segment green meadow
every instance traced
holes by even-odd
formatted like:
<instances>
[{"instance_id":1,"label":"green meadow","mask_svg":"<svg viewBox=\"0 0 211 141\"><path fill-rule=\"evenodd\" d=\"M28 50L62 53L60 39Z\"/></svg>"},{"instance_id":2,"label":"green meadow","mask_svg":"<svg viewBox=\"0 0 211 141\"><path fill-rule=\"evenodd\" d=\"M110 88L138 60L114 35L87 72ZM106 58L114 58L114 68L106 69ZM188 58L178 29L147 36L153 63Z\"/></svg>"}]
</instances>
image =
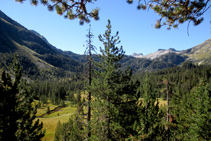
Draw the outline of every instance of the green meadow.
<instances>
[{"instance_id":1,"label":"green meadow","mask_svg":"<svg viewBox=\"0 0 211 141\"><path fill-rule=\"evenodd\" d=\"M46 131L44 138L42 138L42 141L53 141L54 139L55 132L57 124L60 120L61 123L67 122L71 116L77 112L77 107L72 105L70 102L71 101L66 101L65 104L65 106L54 105L49 102L42 107L37 109L37 119L39 119L42 123L43 121L43 127ZM166 106L167 104L166 100L164 100L161 98L159 98L159 106ZM47 109L48 105L50 109L50 113L47 113ZM82 98L86 96L84 95L82 95ZM142 99L141 99L139 100L144 100ZM83 110L86 111L86 109Z\"/></svg>"},{"instance_id":2,"label":"green meadow","mask_svg":"<svg viewBox=\"0 0 211 141\"><path fill-rule=\"evenodd\" d=\"M66 102L64 107L56 105L49 104L45 105L37 110L37 116L40 121L43 122L43 127L46 131L45 136L42 140L53 141L54 139L55 130L58 122L59 120L61 123L66 122L69 120L70 116L76 113L77 107L75 106L71 106L70 101ZM47 109L48 105L50 109L50 114L46 113L47 111Z\"/></svg>"}]
</instances>

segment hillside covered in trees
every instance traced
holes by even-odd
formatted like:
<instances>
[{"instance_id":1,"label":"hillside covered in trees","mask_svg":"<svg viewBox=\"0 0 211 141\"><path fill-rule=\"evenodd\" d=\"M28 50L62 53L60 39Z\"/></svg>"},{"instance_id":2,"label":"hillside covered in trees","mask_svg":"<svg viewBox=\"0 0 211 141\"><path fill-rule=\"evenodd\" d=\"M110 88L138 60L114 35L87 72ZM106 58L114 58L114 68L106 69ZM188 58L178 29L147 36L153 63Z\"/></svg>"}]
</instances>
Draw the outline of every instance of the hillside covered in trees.
<instances>
[{"instance_id":1,"label":"hillside covered in trees","mask_svg":"<svg viewBox=\"0 0 211 141\"><path fill-rule=\"evenodd\" d=\"M9 140L14 141L31 140L35 141L42 140L47 140L64 141L71 140L110 141L129 140L133 141L142 140L146 141L181 140L210 140L211 136L211 62L210 57L211 43L210 39L199 45L179 53L170 53L162 55L153 59L141 58L137 58L126 55L120 41L119 32L113 35L110 19L106 26L105 33L98 36L102 46L99 54L96 54L92 39L93 35L91 31L91 25L88 31L87 38L86 54L80 55L74 53L70 51L63 51L53 46L41 35L35 31L29 30L10 18L0 11L0 121L0 140ZM170 11L163 9L161 4L154 8L155 11L165 17L168 11L174 15L176 11L188 17L187 19L168 16L173 21L168 21L169 27L173 27L177 26L176 21L184 22L188 20L192 21L198 25L201 21L180 10L182 6L175 5ZM67 14L68 18L73 19L77 17L81 18L80 23L89 22L88 13L84 15L74 15L70 10ZM58 2L53 6L49 5L47 1L42 1L50 9L55 6L58 14L64 12L58 4L62 2L57 0L51 3ZM77 12L86 12L84 2L79 3L71 1L77 5L81 4ZM89 16L99 20L97 8L96 9ZM146 5L141 4L138 8L145 9ZM196 5L199 10L205 5ZM68 8L63 1L62 8ZM158 21L157 29L162 25ZM31 2L36 4L36 0ZM127 1L129 4L133 1ZM191 3L192 8L195 5ZM169 5L167 2L165 6Z\"/></svg>"},{"instance_id":2,"label":"hillside covered in trees","mask_svg":"<svg viewBox=\"0 0 211 141\"><path fill-rule=\"evenodd\" d=\"M25 76L31 79L39 78L44 79L58 77L64 77L72 75L73 73L82 72L83 65L86 59L86 55L82 55L76 54L70 51L63 51L55 47L48 42L47 39L35 31L29 30L10 18L1 11L0 12L0 62L0 66L5 67L9 65L12 61L15 51L19 57L20 63L23 67L23 72ZM206 42L193 48L184 51L180 53L171 53L165 54L154 59L139 58L135 58L131 56L124 55L123 59L121 61L123 71L128 67L132 67L133 73L138 73L144 71L152 71L172 67L179 65L185 61L203 64L210 64L210 55L209 51L210 45L210 40L207 40ZM97 55L93 55L96 61L100 60Z\"/></svg>"},{"instance_id":3,"label":"hillside covered in trees","mask_svg":"<svg viewBox=\"0 0 211 141\"><path fill-rule=\"evenodd\" d=\"M173 62L170 68L163 67L164 63L168 64L171 57L162 57L164 61L156 61L163 65L157 65L159 69L152 71L142 70L132 73L135 66L132 62L141 63L128 56L124 57L125 52L119 44L119 40L118 31L115 35L111 35L111 23L108 19L108 23L104 34L98 37L104 46L101 51L98 57L93 53L94 49L92 43L90 29L88 34L87 55L88 59L83 67L83 71L76 71L70 76L61 78L55 77L53 78L32 80L28 81L22 77L22 70L16 57L12 66L2 72L0 84L1 99L0 103L1 109L1 122L0 139L3 140L9 139L14 140L26 140L28 139L41 140L46 132L45 139L52 138L57 141L64 140L162 140L208 140L211 138L210 134L211 108L211 66L207 65L199 65L188 62L181 62L178 66ZM63 120L63 116L62 112L66 107L75 111L69 115L68 121L62 122L58 120L57 126L54 124L54 133L50 135L48 126L54 123L45 121L47 115L47 119L56 118ZM145 65L149 67L155 60L147 60ZM130 60L132 68L125 67ZM50 109L49 105L54 105L54 109ZM40 111L47 110L40 115ZM45 57L45 54L40 58Z\"/></svg>"}]
</instances>

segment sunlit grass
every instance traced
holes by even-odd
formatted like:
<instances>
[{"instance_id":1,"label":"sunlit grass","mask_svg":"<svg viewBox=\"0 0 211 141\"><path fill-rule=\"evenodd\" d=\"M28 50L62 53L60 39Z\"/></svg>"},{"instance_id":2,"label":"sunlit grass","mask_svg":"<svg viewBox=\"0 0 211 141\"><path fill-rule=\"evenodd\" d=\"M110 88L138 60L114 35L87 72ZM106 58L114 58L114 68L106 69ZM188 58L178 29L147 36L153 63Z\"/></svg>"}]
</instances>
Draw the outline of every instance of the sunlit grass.
<instances>
[{"instance_id":1,"label":"sunlit grass","mask_svg":"<svg viewBox=\"0 0 211 141\"><path fill-rule=\"evenodd\" d=\"M58 121L60 121L62 123L67 122L71 116L72 115L76 113L77 109L77 107L75 106L71 106L71 104L68 100L68 102L65 102L66 107L60 107L62 108L57 111L53 112L50 114L43 115L45 116L41 118L36 118L39 119L42 123L43 121L43 129L47 130L46 131L44 138L41 140L46 141L52 141L54 140L55 132ZM57 105L48 104L45 108L41 109L38 109L39 113L37 113L37 117L39 114L39 116L45 114L47 109L47 106L49 106L51 111L52 110L59 106ZM86 109L84 109L84 112L86 112Z\"/></svg>"},{"instance_id":2,"label":"sunlit grass","mask_svg":"<svg viewBox=\"0 0 211 141\"><path fill-rule=\"evenodd\" d=\"M167 104L167 101L165 100L162 99L164 98L158 98L159 103L159 107L164 106L168 105Z\"/></svg>"},{"instance_id":3,"label":"sunlit grass","mask_svg":"<svg viewBox=\"0 0 211 141\"><path fill-rule=\"evenodd\" d=\"M77 107L73 106L75 107L68 106L64 108L61 108L61 109L57 111L52 113L53 114L45 115L44 118L50 118L57 117L61 115L62 117L62 115L66 115L72 113L70 114L76 113L77 109Z\"/></svg>"},{"instance_id":4,"label":"sunlit grass","mask_svg":"<svg viewBox=\"0 0 211 141\"><path fill-rule=\"evenodd\" d=\"M68 113L70 114L65 114L54 117L42 118L38 118L42 123L43 121L43 127L46 131L44 138L41 140L45 141L43 140L49 141L53 141L54 139L55 132L58 121L62 122L60 123L66 122L68 121L72 113Z\"/></svg>"},{"instance_id":5,"label":"sunlit grass","mask_svg":"<svg viewBox=\"0 0 211 141\"><path fill-rule=\"evenodd\" d=\"M50 110L52 110L56 108L57 107L59 106L57 105L55 105L51 104L48 100L47 104L43 104L45 105L37 109L37 113L36 116L40 116L46 113L47 112L47 108L49 105ZM38 101L35 101L36 104L38 104Z\"/></svg>"},{"instance_id":6,"label":"sunlit grass","mask_svg":"<svg viewBox=\"0 0 211 141\"><path fill-rule=\"evenodd\" d=\"M165 100L162 99L164 98L158 98L159 106L159 107L164 106L168 105L167 104L167 101ZM144 101L144 98L139 98L140 101Z\"/></svg>"},{"instance_id":7,"label":"sunlit grass","mask_svg":"<svg viewBox=\"0 0 211 141\"><path fill-rule=\"evenodd\" d=\"M54 140L55 132L58 121L60 121L62 123L67 122L71 116L77 112L77 107L76 105L74 106L71 105L70 101L66 101L65 103L65 107L60 107L59 110L56 111L51 113L52 114L46 114L47 109L48 105L49 106L51 111L60 105L54 105L50 104L50 102L39 109L37 111L37 116L41 116L41 115L45 114L42 118L36 118L39 119L42 123L43 121L43 128L47 130L46 131L44 138L41 140L46 141L52 141ZM167 105L167 101L162 99L163 98L158 98L159 102L159 106L163 106ZM84 107L84 113L88 112L87 111L87 108ZM85 93L82 97L82 98L86 96L86 94ZM144 100L142 99L144 98L140 98L140 101Z\"/></svg>"}]
</instances>

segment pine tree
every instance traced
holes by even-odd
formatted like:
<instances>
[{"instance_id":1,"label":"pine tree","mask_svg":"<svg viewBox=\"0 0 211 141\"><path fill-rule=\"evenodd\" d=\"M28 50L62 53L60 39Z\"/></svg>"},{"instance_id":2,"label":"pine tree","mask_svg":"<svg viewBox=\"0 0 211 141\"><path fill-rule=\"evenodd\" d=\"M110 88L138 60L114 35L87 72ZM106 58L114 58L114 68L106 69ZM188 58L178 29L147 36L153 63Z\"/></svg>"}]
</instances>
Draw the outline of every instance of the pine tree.
<instances>
[{"instance_id":1,"label":"pine tree","mask_svg":"<svg viewBox=\"0 0 211 141\"><path fill-rule=\"evenodd\" d=\"M207 141L211 139L211 125L210 127L211 119L211 91L209 88L209 84L204 83L206 82L201 82L201 84L194 90L192 99L194 110L192 115L193 117L193 123L192 121L190 132L194 135L196 140L207 140Z\"/></svg>"},{"instance_id":2,"label":"pine tree","mask_svg":"<svg viewBox=\"0 0 211 141\"><path fill-rule=\"evenodd\" d=\"M135 105L137 101L137 98L135 92L135 87L131 81L131 70L129 69L125 71L121 71L120 67L120 63L119 61L123 58L124 54L122 47L116 47L120 42L118 32L113 36L111 36L111 24L109 19L108 21L107 29L103 35L99 35L99 40L104 44L104 49L100 48L101 55L99 55L100 61L99 63L96 63L97 69L96 73L96 77L93 81L91 88L93 94L96 99L96 107L92 108L96 111L93 111L95 118L98 123L97 130L98 128L98 136L105 140L115 140L124 138L129 135L132 131L132 127L131 127L137 114Z\"/></svg>"},{"instance_id":3,"label":"pine tree","mask_svg":"<svg viewBox=\"0 0 211 141\"><path fill-rule=\"evenodd\" d=\"M3 70L2 77L2 81L0 87L0 108L0 129L1 127L0 134L0 140L17 140L17 138L15 135L16 132L18 128L17 125L16 120L17 122L17 112L16 114L17 99L16 94L18 93L17 86L14 82L13 84L10 75L4 71ZM15 80L18 81L20 80Z\"/></svg>"},{"instance_id":4,"label":"pine tree","mask_svg":"<svg viewBox=\"0 0 211 141\"><path fill-rule=\"evenodd\" d=\"M86 65L85 70L89 70L88 71L84 73L87 73L88 84L87 85L88 94L87 99L87 124L88 133L87 135L89 139L91 136L91 128L90 124L91 118L91 91L89 91L89 87L91 87L92 80L93 74L93 57L92 59L93 55L92 56L93 52L97 52L94 50L96 50L95 46L92 45L92 39L94 36L91 31L91 24L88 31L88 34L85 36L89 39L85 42L87 42L87 45L85 53L87 56L87 67ZM84 101L85 103L85 100Z\"/></svg>"},{"instance_id":5,"label":"pine tree","mask_svg":"<svg viewBox=\"0 0 211 141\"><path fill-rule=\"evenodd\" d=\"M54 141L60 141L61 140L62 130L62 126L60 120L59 121L57 124L57 126L55 132Z\"/></svg>"},{"instance_id":6,"label":"pine tree","mask_svg":"<svg viewBox=\"0 0 211 141\"><path fill-rule=\"evenodd\" d=\"M70 117L68 122L60 124L62 123L60 121L58 122L55 134L55 136L54 140L57 141L70 141L68 140L75 141L80 141L85 140L86 136L86 131L84 134L83 129L84 131L82 120L83 119L79 118L76 114L76 117L72 116Z\"/></svg>"},{"instance_id":7,"label":"pine tree","mask_svg":"<svg viewBox=\"0 0 211 141\"><path fill-rule=\"evenodd\" d=\"M157 98L157 94L153 85L154 84L149 83L149 78L147 74L143 85L144 86L140 86L140 89L143 89L144 95L143 101L140 103L139 110L139 121L137 124L138 136L136 137L139 141L139 139L144 140L164 140L165 138L165 132L164 127L162 124L162 119L164 115L160 109L159 106L159 102Z\"/></svg>"},{"instance_id":8,"label":"pine tree","mask_svg":"<svg viewBox=\"0 0 211 141\"><path fill-rule=\"evenodd\" d=\"M46 113L49 113L50 111L50 107L48 105L47 108Z\"/></svg>"},{"instance_id":9,"label":"pine tree","mask_svg":"<svg viewBox=\"0 0 211 141\"><path fill-rule=\"evenodd\" d=\"M32 94L26 87L26 83L22 83L21 81L22 71L21 67L18 61L15 56L15 58L13 61L13 68L10 70L14 77L14 81L12 81L11 77L8 73L4 71L2 74L2 81L0 84L0 110L1 108L0 115L0 140L39 140L43 137L45 132L42 131L43 124L38 122L40 121L38 120L34 121L36 117L36 112L37 107L32 106L33 99Z\"/></svg>"},{"instance_id":10,"label":"pine tree","mask_svg":"<svg viewBox=\"0 0 211 141\"><path fill-rule=\"evenodd\" d=\"M76 100L77 104L77 110L76 117L74 120L72 119L71 118L69 122L63 124L62 127L64 129L62 129L64 133L66 132L65 127L66 126L71 127L70 130L71 133L67 135L68 139L74 139L72 140L84 138L84 134L87 134L86 139L90 140L91 138L91 123L90 125L91 119L91 92L89 89L89 88L91 85L92 78L93 74L93 65L92 52L95 52L95 48L92 44L92 41L93 35L91 32L91 25L88 31L88 34L86 35L88 39L86 42L87 42L87 45L85 53L87 56L87 63L86 63L84 68L85 72L85 80L89 79L85 85L87 92L88 90L87 103L87 120L86 124L82 124L81 120L83 120L84 116L83 106L85 105L85 99L84 97L82 102L82 99L81 94L79 88L75 88L77 89L77 96ZM74 101L75 99L73 93L70 93L69 95L69 99ZM76 81L79 77L77 73L75 77L76 79ZM76 129L77 125L79 128ZM56 134L58 134L57 132Z\"/></svg>"},{"instance_id":11,"label":"pine tree","mask_svg":"<svg viewBox=\"0 0 211 141\"><path fill-rule=\"evenodd\" d=\"M199 0L194 1L186 0L175 1L167 0L165 1L161 0L157 0L143 1L139 0L138 3L137 9L145 10L150 8L154 11L159 14L161 18L156 22L155 28L160 28L164 25L168 25L168 29L172 28L177 28L179 24L181 24L187 21L192 22L196 25L200 24L203 20L203 14L211 7L210 2L210 0L203 1ZM80 22L80 24L84 24L84 22L88 23L90 22L90 18L94 18L95 20L99 20L99 8L96 8L89 12L88 11L87 5L96 1L94 0L80 0L76 1L72 0L68 0L64 1L60 0L50 0L52 1L44 0L30 0L32 4L33 5L37 5L39 2L47 6L49 11L53 11L55 8L58 15L64 15L64 17L69 19L72 20L78 18ZM126 0L129 4L133 3L134 0ZM15 1L21 2L25 1L23 0L17 0ZM162 20L166 20L163 23Z\"/></svg>"},{"instance_id":12,"label":"pine tree","mask_svg":"<svg viewBox=\"0 0 211 141\"><path fill-rule=\"evenodd\" d=\"M191 99L192 95L188 93L184 93L183 95L181 88L177 86L175 87L177 88L172 88L175 90L171 92L171 104L169 108L171 108L171 114L169 114L170 120L167 124L168 128L168 131L169 139L180 140L192 140L193 138L193 136L189 136L190 132L189 133L189 129L191 122L192 122L190 117L192 116L192 108L193 110L192 104L193 104L190 99ZM171 88L173 86L172 84Z\"/></svg>"}]
</instances>

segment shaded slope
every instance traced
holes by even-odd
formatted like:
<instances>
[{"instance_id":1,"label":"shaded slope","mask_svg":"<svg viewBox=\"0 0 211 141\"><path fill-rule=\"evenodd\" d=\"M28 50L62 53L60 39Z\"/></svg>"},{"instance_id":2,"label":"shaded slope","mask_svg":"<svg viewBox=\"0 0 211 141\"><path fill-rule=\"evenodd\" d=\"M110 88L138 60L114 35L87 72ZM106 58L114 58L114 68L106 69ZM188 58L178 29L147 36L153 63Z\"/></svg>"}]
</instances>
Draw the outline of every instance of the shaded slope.
<instances>
[{"instance_id":1,"label":"shaded slope","mask_svg":"<svg viewBox=\"0 0 211 141\"><path fill-rule=\"evenodd\" d=\"M80 67L80 63L69 56L64 54L63 52L59 50L54 47L44 38L27 29L10 18L0 11L0 58L1 60L0 65L4 67L8 65L11 61L13 57L15 52L17 53L21 62L21 65L23 65L23 73L30 75L44 75L53 77L54 75L59 76L64 76L69 73L76 71L77 68Z\"/></svg>"}]
</instances>

